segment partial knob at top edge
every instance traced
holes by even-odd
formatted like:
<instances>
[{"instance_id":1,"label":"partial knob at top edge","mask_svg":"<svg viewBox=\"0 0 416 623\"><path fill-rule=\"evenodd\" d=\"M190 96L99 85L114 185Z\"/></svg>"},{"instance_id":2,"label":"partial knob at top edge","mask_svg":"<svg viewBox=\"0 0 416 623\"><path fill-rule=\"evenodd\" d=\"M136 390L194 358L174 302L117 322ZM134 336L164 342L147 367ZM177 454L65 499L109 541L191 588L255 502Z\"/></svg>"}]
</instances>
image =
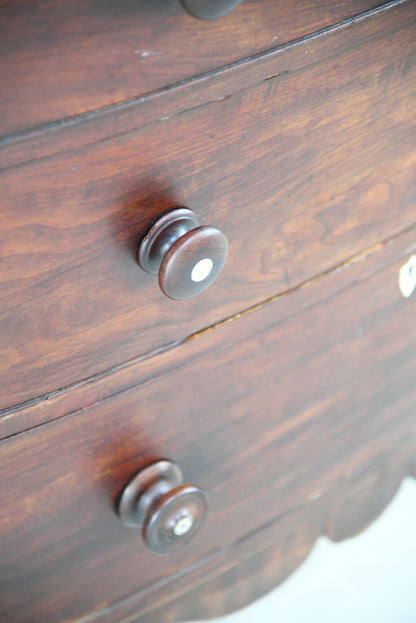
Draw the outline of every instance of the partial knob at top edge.
<instances>
[{"instance_id":1,"label":"partial knob at top edge","mask_svg":"<svg viewBox=\"0 0 416 623\"><path fill-rule=\"evenodd\" d=\"M202 19L215 19L226 15L240 5L242 0L181 0L181 2L186 11L195 17Z\"/></svg>"},{"instance_id":2,"label":"partial knob at top edge","mask_svg":"<svg viewBox=\"0 0 416 623\"><path fill-rule=\"evenodd\" d=\"M171 299L182 300L191 298L199 294L209 287L216 279L223 269L228 253L228 245L226 237L219 229L209 226L199 226L199 221L196 215L187 208L175 208L160 216L152 225L139 244L138 253L138 261L143 270L150 273L158 273L159 285L163 293Z\"/></svg>"}]
</instances>

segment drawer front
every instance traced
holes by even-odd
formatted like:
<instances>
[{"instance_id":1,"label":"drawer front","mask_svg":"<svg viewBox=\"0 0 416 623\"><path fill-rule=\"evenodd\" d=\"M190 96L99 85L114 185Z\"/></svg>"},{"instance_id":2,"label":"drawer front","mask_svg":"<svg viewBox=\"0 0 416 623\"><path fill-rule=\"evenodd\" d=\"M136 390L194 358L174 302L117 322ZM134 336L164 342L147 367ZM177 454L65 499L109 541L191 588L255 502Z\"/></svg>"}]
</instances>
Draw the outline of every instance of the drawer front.
<instances>
[{"instance_id":1,"label":"drawer front","mask_svg":"<svg viewBox=\"0 0 416 623\"><path fill-rule=\"evenodd\" d=\"M345 2L341 0L296 0L289 5L283 0L245 0L239 8L220 20L202 21L189 16L184 10L179 0L151 1L147 0L90 2L69 0L32 2L26 0L21 2L3 1L0 7L0 53L2 57L0 106L2 113L0 136L79 114L135 97L284 44L383 4L380 0L359 0Z\"/></svg>"},{"instance_id":2,"label":"drawer front","mask_svg":"<svg viewBox=\"0 0 416 623\"><path fill-rule=\"evenodd\" d=\"M398 270L416 250L414 230L341 271L337 271L234 322L227 323L169 353L174 362L181 347L189 354L186 361L140 386L118 393L84 410L1 442L0 460L2 483L0 511L1 561L1 603L8 622L52 622L72 620L140 591L145 592L154 582L164 580L160 590L165 591L169 575L216 553L294 510L301 509L337 487L416 434L414 414L416 403L416 337L414 329L415 296L405 299L398 290ZM123 526L113 510L125 485L139 469L156 459L167 457L182 467L187 481L202 487L210 497L210 511L205 525L185 550L161 557L147 551L138 531Z\"/></svg>"},{"instance_id":3,"label":"drawer front","mask_svg":"<svg viewBox=\"0 0 416 623\"><path fill-rule=\"evenodd\" d=\"M416 189L416 129L413 103L416 98L416 49L414 4L410 3L346 30L294 48L292 70L279 69L290 66L292 56L268 58L265 66L247 66L247 74L267 72L257 85L127 133L6 170L1 175L1 213L2 281L0 289L0 316L2 355L0 362L0 407L4 408L81 381L127 361L177 343L200 330L294 287L410 227L415 221ZM143 236L153 218L177 204L193 208L203 223L221 228L229 240L229 257L222 275L205 293L186 302L171 301L160 293L155 277L140 270L134 257L139 237ZM302 66L309 54L316 61Z\"/></svg>"}]
</instances>

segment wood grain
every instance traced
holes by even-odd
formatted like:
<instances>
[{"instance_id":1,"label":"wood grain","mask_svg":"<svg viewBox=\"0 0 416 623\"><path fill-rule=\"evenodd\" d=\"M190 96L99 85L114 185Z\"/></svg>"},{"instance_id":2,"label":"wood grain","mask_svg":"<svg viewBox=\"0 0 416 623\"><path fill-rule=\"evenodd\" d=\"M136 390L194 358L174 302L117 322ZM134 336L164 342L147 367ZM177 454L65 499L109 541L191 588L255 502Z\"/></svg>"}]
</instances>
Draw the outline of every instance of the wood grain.
<instances>
[{"instance_id":1,"label":"wood grain","mask_svg":"<svg viewBox=\"0 0 416 623\"><path fill-rule=\"evenodd\" d=\"M192 569L185 577L175 578L175 589L170 596L155 593L153 602L150 594L143 600L139 594L116 604L106 612L96 613L98 623L111 623L116 620L125 623L173 623L190 620L204 620L210 617L223 616L248 605L279 585L304 562L318 538L322 536L332 538L332 531L337 528L336 520L345 525L345 519L349 519L349 531L344 532L344 538L355 536L359 527L366 528L388 504L399 488L403 478L407 476L416 452L416 445L414 440L384 457L370 468L363 471L349 481L344 481L338 489L329 492L317 501L300 508L281 519L227 551L220 553L215 560L217 573L213 572L213 562L209 561L200 569Z\"/></svg>"},{"instance_id":2,"label":"wood grain","mask_svg":"<svg viewBox=\"0 0 416 623\"><path fill-rule=\"evenodd\" d=\"M74 414L1 442L0 469L3 479L0 510L2 609L10 622L67 621L101 610L106 617L112 603L138 593L139 603L155 606L176 595L178 576L193 565L201 583L210 576L201 565L211 565L211 575L219 571L214 557L257 532L334 492L334 507L328 507L326 533L336 540L361 528L385 506L405 473L414 468L414 456L408 453L385 472L383 495L379 483L374 494L363 491L367 478L340 494L342 482L352 481L392 452L410 444L414 449L416 389L414 382L416 335L412 332L415 298L403 299L397 285L398 269L416 248L413 231L346 268L335 272L231 323L225 323L192 340L199 355L135 388L119 392ZM182 467L186 479L202 487L210 497L211 513L197 540L184 552L160 558L147 552L135 532L122 526L113 509L125 484L139 468L160 457L170 457ZM360 501L347 526L342 508L352 493ZM183 592L191 587L188 576ZM175 360L177 348L169 353Z\"/></svg>"},{"instance_id":3,"label":"wood grain","mask_svg":"<svg viewBox=\"0 0 416 623\"><path fill-rule=\"evenodd\" d=\"M2 136L116 103L192 77L286 43L383 4L380 0L325 0L318 2L311 0L295 0L289 5L283 0L248 0L230 15L216 21L206 22L192 18L181 7L179 0L123 0L116 2L109 0L57 0L53 3L43 0L34 3L29 0L12 1L2 0L0 4L0 53L2 60L0 78L1 86L0 105L2 116L0 132Z\"/></svg>"},{"instance_id":4,"label":"wood grain","mask_svg":"<svg viewBox=\"0 0 416 623\"><path fill-rule=\"evenodd\" d=\"M394 0L371 11L370 15L365 13L316 33L294 43L289 43L250 58L243 62L230 65L215 71L215 80L211 73L195 77L191 80L176 84L174 88L168 87L97 110L91 114L84 114L62 120L47 127L42 126L0 139L0 168L6 168L72 149L77 149L148 125L210 102L216 101L236 92L256 86L260 82L278 74L293 72L324 60L333 54L335 49L340 53L378 37L380 33L380 21L388 14L388 37L402 28L403 20L413 22L415 18L414 5L406 0Z\"/></svg>"},{"instance_id":5,"label":"wood grain","mask_svg":"<svg viewBox=\"0 0 416 623\"><path fill-rule=\"evenodd\" d=\"M0 361L0 409L9 407L86 379L166 345L180 342L192 333L294 287L410 227L415 221L416 189L416 126L413 103L416 97L416 48L414 3L409 3L360 23L360 38L349 48L337 47L337 34L332 37L328 57L219 100L112 139L4 171L1 178L0 244L2 248L2 280L0 291L1 356ZM229 258L221 276L203 295L185 303L172 302L161 295L153 278L139 270L134 258L136 242L156 215L177 204L195 209L202 221L221 228L230 242ZM294 55L310 51L307 42L293 47Z\"/></svg>"}]
</instances>

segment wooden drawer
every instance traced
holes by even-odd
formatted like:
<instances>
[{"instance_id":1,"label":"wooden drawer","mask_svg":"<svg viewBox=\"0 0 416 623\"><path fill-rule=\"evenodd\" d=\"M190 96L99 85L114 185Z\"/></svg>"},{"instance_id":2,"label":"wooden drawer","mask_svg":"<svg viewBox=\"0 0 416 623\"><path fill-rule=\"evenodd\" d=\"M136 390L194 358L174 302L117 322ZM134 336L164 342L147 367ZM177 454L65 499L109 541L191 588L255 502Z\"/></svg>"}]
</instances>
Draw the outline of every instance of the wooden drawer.
<instances>
[{"instance_id":1,"label":"wooden drawer","mask_svg":"<svg viewBox=\"0 0 416 623\"><path fill-rule=\"evenodd\" d=\"M279 46L325 28L383 4L380 0L324 0L295 0L289 4L284 0L247 0L230 15L219 20L205 22L188 16L178 0L135 0L88 2L80 0L40 1L35 4L29 0L15 2L3 0L0 4L0 53L2 58L0 106L2 110L1 136L90 111L132 98Z\"/></svg>"},{"instance_id":2,"label":"wooden drawer","mask_svg":"<svg viewBox=\"0 0 416 623\"><path fill-rule=\"evenodd\" d=\"M187 342L159 358L159 370L145 383L126 389L127 369L115 372L114 390L89 407L1 442L0 459L2 478L0 513L2 610L10 623L70 621L102 609L104 620L122 620L106 610L112 603L139 592L135 603L146 603L149 587L157 582L155 591L166 601L187 567L210 577L216 558L276 521L287 522L311 504L326 504L325 495L353 481L377 460L415 438L416 367L416 336L413 330L415 298L403 299L397 283L399 269L416 250L415 229L341 270L337 270L260 309ZM113 511L122 489L139 468L160 457L170 457L182 467L186 478L209 493L211 510L205 526L186 550L161 557L146 551L138 532L123 526ZM397 487L408 466L403 457L388 488L377 488L378 513ZM349 530L362 527L358 518L349 522ZM341 512L337 538L344 536ZM320 526L313 524L314 539ZM72 399L67 392L68 409Z\"/></svg>"},{"instance_id":3,"label":"wooden drawer","mask_svg":"<svg viewBox=\"0 0 416 623\"><path fill-rule=\"evenodd\" d=\"M1 172L1 211L2 281L0 291L0 314L2 353L0 360L0 407L5 408L86 380L131 360L177 344L196 332L291 289L410 227L415 221L416 187L416 129L413 103L416 97L416 70L415 5L410 3L312 39L282 51L184 88L176 97L142 101L130 109L60 128L35 136L21 149L12 143L2 152L27 161ZM140 270L134 258L137 241L158 214L178 204L194 209L204 223L219 227L227 235L230 247L229 259L219 280L201 296L185 302L170 301L160 293L155 278Z\"/></svg>"}]
</instances>

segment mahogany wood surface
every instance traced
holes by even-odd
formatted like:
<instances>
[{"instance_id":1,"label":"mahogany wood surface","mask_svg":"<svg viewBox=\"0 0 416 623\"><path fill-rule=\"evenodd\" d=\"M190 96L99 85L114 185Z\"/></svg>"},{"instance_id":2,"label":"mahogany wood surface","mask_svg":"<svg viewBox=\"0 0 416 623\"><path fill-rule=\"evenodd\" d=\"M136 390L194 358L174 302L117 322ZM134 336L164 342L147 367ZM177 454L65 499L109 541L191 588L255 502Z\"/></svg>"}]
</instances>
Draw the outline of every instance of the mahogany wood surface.
<instances>
[{"instance_id":1,"label":"mahogany wood surface","mask_svg":"<svg viewBox=\"0 0 416 623\"><path fill-rule=\"evenodd\" d=\"M324 536L336 541L355 536L383 511L397 492L403 479L410 474L416 477L416 440L413 438L349 480L316 501L301 507L226 551L220 553L215 561L216 569L210 560L200 569L194 569L184 576L176 578L174 594L165 597L161 591L153 601L149 594L143 600L139 594L122 601L96 618L101 623L112 623L116 620L132 623L176 623L180 621L196 620L225 615L250 604L283 582L308 556L317 538ZM342 525L342 533L337 532Z\"/></svg>"},{"instance_id":2,"label":"mahogany wood surface","mask_svg":"<svg viewBox=\"0 0 416 623\"><path fill-rule=\"evenodd\" d=\"M381 0L293 0L289 3L284 0L247 0L231 14L221 19L207 22L193 18L186 13L178 0L62 0L33 2L29 0L1 0L0 5L0 107L2 111L0 130L1 136L103 107L173 84L294 40L383 4Z\"/></svg>"},{"instance_id":3,"label":"mahogany wood surface","mask_svg":"<svg viewBox=\"0 0 416 623\"><path fill-rule=\"evenodd\" d=\"M290 518L290 532L295 535L297 525L308 521L309 534L304 548L282 562L288 567L304 556L323 525L311 523L308 508L330 494L333 501L320 509L328 535L336 539L355 533L383 509L406 472L414 472L416 386L413 379L416 362L416 336L413 330L415 298L403 299L398 287L398 270L416 250L415 228L341 269L336 270L232 322L222 324L161 355L162 369L142 385L118 392L75 413L0 442L1 499L0 532L2 542L0 603L8 623L71 621L94 612L105 621L131 620L170 600L219 573L219 557L225 554L222 571L249 555L266 548L274 522L281 522L273 541L281 540L285 518ZM159 558L145 549L138 534L122 525L113 510L124 486L140 467L165 456L182 466L185 479L202 487L210 497L211 512L200 534L186 551ZM380 485L371 488L371 480L379 481L379 463L387 466ZM359 475L374 468L376 477L362 479ZM359 501L356 512L348 501L352 497ZM215 602L205 613L221 610ZM118 599L120 609L118 619L113 610ZM171 370L166 370L166 356L171 358ZM181 349L192 355L181 360ZM346 524L343 504L350 514Z\"/></svg>"},{"instance_id":4,"label":"mahogany wood surface","mask_svg":"<svg viewBox=\"0 0 416 623\"><path fill-rule=\"evenodd\" d=\"M47 130L42 126L0 139L0 168L9 168L14 165L91 144L147 125L209 102L219 100L233 93L246 89L272 77L305 68L333 54L335 36L337 54L380 36L380 20L388 13L388 27L385 36L389 37L402 27L403 20L414 21L414 6L411 0L393 0L369 12L359 14L353 19L345 21L296 41L225 67L177 84L173 88L167 87L90 113L68 118L47 126Z\"/></svg>"},{"instance_id":5,"label":"mahogany wood surface","mask_svg":"<svg viewBox=\"0 0 416 623\"><path fill-rule=\"evenodd\" d=\"M267 73L256 84L155 123L85 147L64 152L3 171L1 178L0 242L2 250L2 282L0 288L1 357L0 362L0 407L5 409L103 373L113 367L181 341L189 335L288 290L412 226L416 219L416 123L414 111L416 96L416 3L408 2L359 22L359 39L353 37L354 28L341 30L342 45L338 45L339 30L320 36L325 55L317 54L317 61L279 74L279 55L274 57L277 76L270 79L271 59L266 62ZM220 228L226 234L231 249L222 275L203 295L186 302L170 301L161 294L152 277L140 270L134 258L137 242L155 216L177 204L193 208L203 221ZM297 59L319 49L303 41L284 53Z\"/></svg>"}]
</instances>

